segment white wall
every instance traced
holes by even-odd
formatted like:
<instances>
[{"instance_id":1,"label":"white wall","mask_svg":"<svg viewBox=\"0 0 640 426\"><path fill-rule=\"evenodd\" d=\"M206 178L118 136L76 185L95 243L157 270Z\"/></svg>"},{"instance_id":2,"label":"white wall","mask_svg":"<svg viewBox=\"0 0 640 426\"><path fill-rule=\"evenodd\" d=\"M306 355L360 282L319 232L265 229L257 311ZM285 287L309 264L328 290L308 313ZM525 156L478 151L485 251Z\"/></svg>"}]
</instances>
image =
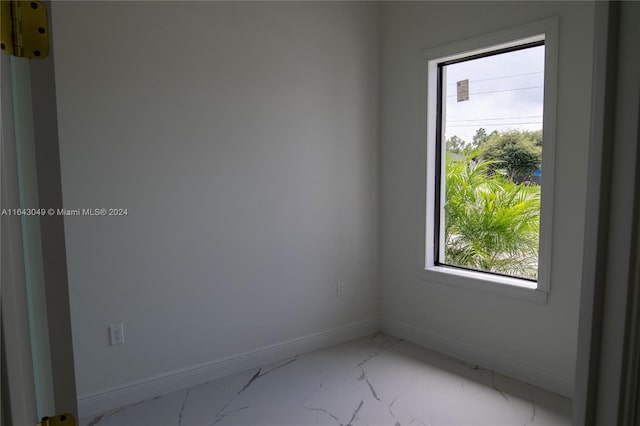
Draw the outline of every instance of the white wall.
<instances>
[{"instance_id":1,"label":"white wall","mask_svg":"<svg viewBox=\"0 0 640 426\"><path fill-rule=\"evenodd\" d=\"M568 395L572 394L576 350L584 224L590 111L593 34L593 4L577 2L498 2L448 2L390 2L382 7L382 87L381 91L382 139L382 231L381 238L383 265L382 286L382 311L385 329L407 336L466 359ZM560 16L555 203L551 292L547 304L539 304L483 292L422 281L418 276L419 222L424 215L419 206L424 147L426 136L426 69L422 50L489 33L552 16Z\"/></svg>"},{"instance_id":2,"label":"white wall","mask_svg":"<svg viewBox=\"0 0 640 426\"><path fill-rule=\"evenodd\" d=\"M361 3L55 2L52 10L64 207L69 208L128 208L128 217L66 217L65 226L77 380L79 396L376 316L378 295L378 82L379 53L378 5ZM108 347L107 325L125 323L125 345ZM336 280L346 281L346 296L336 299Z\"/></svg>"}]
</instances>

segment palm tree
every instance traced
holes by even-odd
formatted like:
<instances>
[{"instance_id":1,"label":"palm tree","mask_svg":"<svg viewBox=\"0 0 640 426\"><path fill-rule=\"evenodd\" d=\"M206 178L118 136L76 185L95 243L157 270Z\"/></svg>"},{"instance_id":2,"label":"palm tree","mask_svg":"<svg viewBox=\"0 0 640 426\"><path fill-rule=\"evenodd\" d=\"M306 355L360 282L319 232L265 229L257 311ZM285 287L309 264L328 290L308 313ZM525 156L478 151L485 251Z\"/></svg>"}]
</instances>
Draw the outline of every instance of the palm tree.
<instances>
[{"instance_id":1,"label":"palm tree","mask_svg":"<svg viewBox=\"0 0 640 426\"><path fill-rule=\"evenodd\" d=\"M501 173L495 173L495 161L472 161L470 156L458 161L447 158L445 214L445 263L450 265L532 279L537 279L540 202L540 187L514 184Z\"/></svg>"}]
</instances>

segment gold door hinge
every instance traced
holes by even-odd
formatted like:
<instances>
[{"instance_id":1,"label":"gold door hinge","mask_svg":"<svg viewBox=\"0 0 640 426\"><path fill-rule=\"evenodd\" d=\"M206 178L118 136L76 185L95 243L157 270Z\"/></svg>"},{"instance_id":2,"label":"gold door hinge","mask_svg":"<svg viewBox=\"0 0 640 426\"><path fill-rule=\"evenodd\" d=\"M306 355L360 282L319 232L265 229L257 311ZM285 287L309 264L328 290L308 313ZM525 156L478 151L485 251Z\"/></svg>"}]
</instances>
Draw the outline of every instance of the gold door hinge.
<instances>
[{"instance_id":1,"label":"gold door hinge","mask_svg":"<svg viewBox=\"0 0 640 426\"><path fill-rule=\"evenodd\" d=\"M75 426L76 424L74 416L71 414L68 413L52 417L47 417L43 418L41 422L38 422L36 426Z\"/></svg>"},{"instance_id":2,"label":"gold door hinge","mask_svg":"<svg viewBox=\"0 0 640 426\"><path fill-rule=\"evenodd\" d=\"M47 10L44 4L38 0L28 1L14 1L2 0L0 11L1 34L0 47L3 53L7 53L14 56L32 58L45 58L49 52L48 19Z\"/></svg>"}]
</instances>

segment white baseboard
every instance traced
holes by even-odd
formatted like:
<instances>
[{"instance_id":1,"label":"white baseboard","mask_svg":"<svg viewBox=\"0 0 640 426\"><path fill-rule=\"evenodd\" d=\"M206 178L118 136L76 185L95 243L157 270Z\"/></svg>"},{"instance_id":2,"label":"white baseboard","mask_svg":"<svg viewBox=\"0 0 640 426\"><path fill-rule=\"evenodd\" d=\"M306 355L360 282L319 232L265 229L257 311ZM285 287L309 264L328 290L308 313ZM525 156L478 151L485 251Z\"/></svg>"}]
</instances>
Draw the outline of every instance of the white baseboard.
<instances>
[{"instance_id":1,"label":"white baseboard","mask_svg":"<svg viewBox=\"0 0 640 426\"><path fill-rule=\"evenodd\" d=\"M466 362L479 366L559 394L573 399L574 389L574 379L529 364L516 359L506 358L500 355L477 348L443 336L435 334L411 325L390 319L385 318L381 320L381 328L383 332L445 354Z\"/></svg>"},{"instance_id":2,"label":"white baseboard","mask_svg":"<svg viewBox=\"0 0 640 426\"><path fill-rule=\"evenodd\" d=\"M320 332L282 342L210 362L165 373L127 384L80 396L78 401L79 418L94 416L121 407L168 393L204 383L208 381L277 361L303 353L344 342L375 333L380 329L378 319L368 319Z\"/></svg>"},{"instance_id":3,"label":"white baseboard","mask_svg":"<svg viewBox=\"0 0 640 426\"><path fill-rule=\"evenodd\" d=\"M215 379L325 347L341 343L371 334L381 330L386 333L462 360L568 397L573 399L574 383L573 379L529 364L516 359L511 359L441 336L402 322L385 318L364 320L328 330L312 334L210 362L150 377L142 380L80 396L78 400L79 417L83 418L97 415L113 409L200 384Z\"/></svg>"}]
</instances>

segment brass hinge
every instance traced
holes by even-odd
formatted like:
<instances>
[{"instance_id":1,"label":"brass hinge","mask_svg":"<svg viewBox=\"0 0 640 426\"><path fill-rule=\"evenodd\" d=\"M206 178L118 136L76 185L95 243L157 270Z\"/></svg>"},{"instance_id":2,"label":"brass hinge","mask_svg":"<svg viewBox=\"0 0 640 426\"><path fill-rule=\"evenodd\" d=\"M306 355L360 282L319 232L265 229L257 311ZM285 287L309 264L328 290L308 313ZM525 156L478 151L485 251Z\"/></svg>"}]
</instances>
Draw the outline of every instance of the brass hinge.
<instances>
[{"instance_id":1,"label":"brass hinge","mask_svg":"<svg viewBox=\"0 0 640 426\"><path fill-rule=\"evenodd\" d=\"M36 426L75 426L76 424L74 416L71 414L68 413L52 417L44 417L41 422L38 422Z\"/></svg>"},{"instance_id":2,"label":"brass hinge","mask_svg":"<svg viewBox=\"0 0 640 426\"><path fill-rule=\"evenodd\" d=\"M7 53L14 56L32 58L45 58L49 52L48 19L46 6L41 2L36 0L30 1L14 1L0 0L1 35L0 46L3 53Z\"/></svg>"}]
</instances>

